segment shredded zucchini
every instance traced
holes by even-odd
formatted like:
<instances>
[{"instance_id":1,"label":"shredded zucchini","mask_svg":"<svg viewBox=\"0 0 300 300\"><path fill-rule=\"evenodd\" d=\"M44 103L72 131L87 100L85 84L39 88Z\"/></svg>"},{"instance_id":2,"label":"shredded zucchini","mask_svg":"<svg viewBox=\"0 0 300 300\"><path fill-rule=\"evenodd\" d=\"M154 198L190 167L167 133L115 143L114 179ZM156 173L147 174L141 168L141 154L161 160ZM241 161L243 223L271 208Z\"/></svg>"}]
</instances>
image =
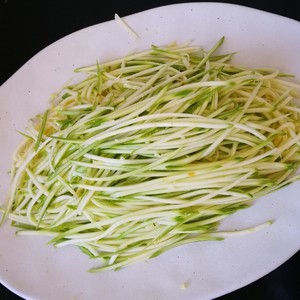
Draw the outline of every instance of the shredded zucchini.
<instances>
[{"instance_id":1,"label":"shredded zucchini","mask_svg":"<svg viewBox=\"0 0 300 300\"><path fill-rule=\"evenodd\" d=\"M86 79L81 82L67 86L53 100L50 108L30 122L23 142L14 155L11 184L3 220L8 217L17 228L20 235L44 235L52 237L50 243L57 247L73 244L77 246L87 255L100 260L99 265L90 272L111 269L117 269L154 257L171 248L188 243L206 240L220 240L234 232L218 232L219 222L238 210L250 206L255 199L278 189L298 179L297 171L300 160L300 110L295 103L299 96L299 85L286 79L286 75L276 69L264 68L251 68L230 63L233 54L218 54L223 38L208 52L197 46L173 44L164 48L153 46L150 50L113 61L80 68L75 71L86 73ZM243 230L239 233L253 232L271 223L267 222L256 227Z\"/></svg>"}]
</instances>

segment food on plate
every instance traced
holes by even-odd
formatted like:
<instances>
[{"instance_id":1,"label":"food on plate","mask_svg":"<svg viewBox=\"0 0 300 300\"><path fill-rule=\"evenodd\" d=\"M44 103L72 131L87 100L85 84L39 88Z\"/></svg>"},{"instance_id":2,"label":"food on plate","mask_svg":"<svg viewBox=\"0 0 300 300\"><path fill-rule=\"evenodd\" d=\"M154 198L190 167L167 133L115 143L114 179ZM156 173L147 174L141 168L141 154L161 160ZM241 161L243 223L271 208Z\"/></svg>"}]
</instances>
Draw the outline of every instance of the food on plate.
<instances>
[{"instance_id":1,"label":"food on plate","mask_svg":"<svg viewBox=\"0 0 300 300\"><path fill-rule=\"evenodd\" d=\"M44 235L52 237L50 243L57 247L76 245L91 258L99 259L99 265L90 272L121 268L156 256L169 249L188 243L209 240L219 240L231 233L218 231L219 222L239 210L250 206L254 200L287 185L298 179L297 171L300 160L300 111L296 102L299 98L299 85L275 68L252 68L231 63L233 54L219 54L222 38L207 52L199 47L188 44L182 45L173 44L166 47L153 46L150 50L111 61L80 68L75 71L87 75L84 80L66 86L51 99L51 106L43 113L30 120L24 134L24 141L14 154L10 188L3 219L9 218L18 231L18 235ZM267 222L241 232L249 232L271 224Z\"/></svg>"}]
</instances>

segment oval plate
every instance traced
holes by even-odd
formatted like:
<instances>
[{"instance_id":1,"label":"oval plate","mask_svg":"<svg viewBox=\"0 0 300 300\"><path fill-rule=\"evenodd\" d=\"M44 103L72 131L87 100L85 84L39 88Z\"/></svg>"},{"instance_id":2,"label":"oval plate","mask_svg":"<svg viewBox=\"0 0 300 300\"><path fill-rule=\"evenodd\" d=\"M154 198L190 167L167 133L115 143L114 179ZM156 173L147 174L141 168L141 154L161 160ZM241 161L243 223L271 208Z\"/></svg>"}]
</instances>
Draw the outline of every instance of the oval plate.
<instances>
[{"instance_id":1,"label":"oval plate","mask_svg":"<svg viewBox=\"0 0 300 300\"><path fill-rule=\"evenodd\" d=\"M295 183L279 191L258 200L253 207L235 214L222 223L221 227L234 230L256 225L268 220L275 220L274 224L266 229L251 234L227 239L221 242L205 242L183 246L169 251L156 258L119 271L90 274L86 270L98 264L90 260L75 247L67 247L58 250L46 245L48 239L43 237L16 237L14 228L9 227L9 221L0 230L0 281L17 294L25 298L44 299L146 299L211 299L239 288L261 277L276 268L300 249L300 202L297 198L300 188L300 183ZM300 37L300 24L296 21L261 11L235 5L216 3L188 3L157 8L123 18L138 34L141 38L134 38L123 29L115 20L93 26L69 35L46 48L31 59L0 88L0 137L1 145L0 168L0 195L6 195L10 179L6 171L10 170L12 153L21 140L21 136L15 131L24 129L29 118L47 108L49 95L56 91L72 77L72 71L77 67L105 61L149 48L153 44L160 46L173 42L182 43L190 41L194 44L208 49L222 36L226 37L222 52L237 52L233 62L254 66L275 67L300 77L300 41L294 37ZM183 283L187 288L181 289Z\"/></svg>"}]
</instances>

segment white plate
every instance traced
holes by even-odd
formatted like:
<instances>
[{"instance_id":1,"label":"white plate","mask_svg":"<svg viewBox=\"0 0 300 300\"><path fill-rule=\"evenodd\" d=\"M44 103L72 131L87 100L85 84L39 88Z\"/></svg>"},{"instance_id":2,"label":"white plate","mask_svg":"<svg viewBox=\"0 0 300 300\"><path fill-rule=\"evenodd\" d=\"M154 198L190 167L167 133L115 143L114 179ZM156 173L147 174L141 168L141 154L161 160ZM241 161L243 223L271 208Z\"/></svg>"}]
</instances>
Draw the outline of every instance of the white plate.
<instances>
[{"instance_id":1,"label":"white plate","mask_svg":"<svg viewBox=\"0 0 300 300\"><path fill-rule=\"evenodd\" d=\"M276 268L300 249L300 201L296 198L300 188L299 183L295 183L258 201L252 208L236 213L221 226L233 229L251 226L273 218L275 223L266 229L249 235L231 238L223 242L205 242L179 247L145 263L140 263L120 271L91 274L85 271L96 264L91 261L76 248L68 247L58 250L46 245L47 239L36 237L16 237L8 222L0 230L0 279L3 284L22 297L42 300L47 299L146 299L211 299L239 288L259 278ZM7 173L10 167L12 153L21 139L15 130L23 130L29 118L47 107L49 95L65 83L72 75L72 70L76 67L122 56L134 51L138 51L149 48L151 44L162 45L175 41L179 43L189 41L209 49L221 36L225 35L226 40L221 52L236 51L235 62L259 66L273 66L300 76L300 23L286 18L244 7L217 3L191 3L162 7L126 17L126 21L142 38L136 39L127 33L114 21L93 26L72 34L51 45L31 59L0 88L0 138L1 144L0 167L0 195L4 195L7 191L9 180ZM183 290L179 288L183 282L188 282L188 288Z\"/></svg>"}]
</instances>

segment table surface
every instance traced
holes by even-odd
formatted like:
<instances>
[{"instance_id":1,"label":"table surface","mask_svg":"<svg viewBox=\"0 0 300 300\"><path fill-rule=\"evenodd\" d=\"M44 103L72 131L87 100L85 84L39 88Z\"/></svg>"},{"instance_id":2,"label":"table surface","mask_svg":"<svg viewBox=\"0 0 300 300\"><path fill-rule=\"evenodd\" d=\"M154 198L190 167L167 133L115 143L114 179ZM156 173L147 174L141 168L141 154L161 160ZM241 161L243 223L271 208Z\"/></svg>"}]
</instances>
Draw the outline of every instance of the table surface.
<instances>
[{"instance_id":1,"label":"table surface","mask_svg":"<svg viewBox=\"0 0 300 300\"><path fill-rule=\"evenodd\" d=\"M164 5L185 2L185 1L150 0L130 1L111 1L91 0L87 1L55 0L46 0L42 1L36 0L0 0L0 34L2 42L0 48L0 86L28 60L45 47L68 34L88 26L111 20L116 12L121 16L125 16L148 9ZM251 284L218 299L223 300L246 299L291 300L300 299L300 251L284 264L269 274ZM224 2L238 4L263 10L291 18L300 21L300 13L296 0L286 0L282 2L269 0L255 1L221 1ZM22 299L8 290L0 284L0 299ZM186 1L190 2L202 2L200 1Z\"/></svg>"}]
</instances>

